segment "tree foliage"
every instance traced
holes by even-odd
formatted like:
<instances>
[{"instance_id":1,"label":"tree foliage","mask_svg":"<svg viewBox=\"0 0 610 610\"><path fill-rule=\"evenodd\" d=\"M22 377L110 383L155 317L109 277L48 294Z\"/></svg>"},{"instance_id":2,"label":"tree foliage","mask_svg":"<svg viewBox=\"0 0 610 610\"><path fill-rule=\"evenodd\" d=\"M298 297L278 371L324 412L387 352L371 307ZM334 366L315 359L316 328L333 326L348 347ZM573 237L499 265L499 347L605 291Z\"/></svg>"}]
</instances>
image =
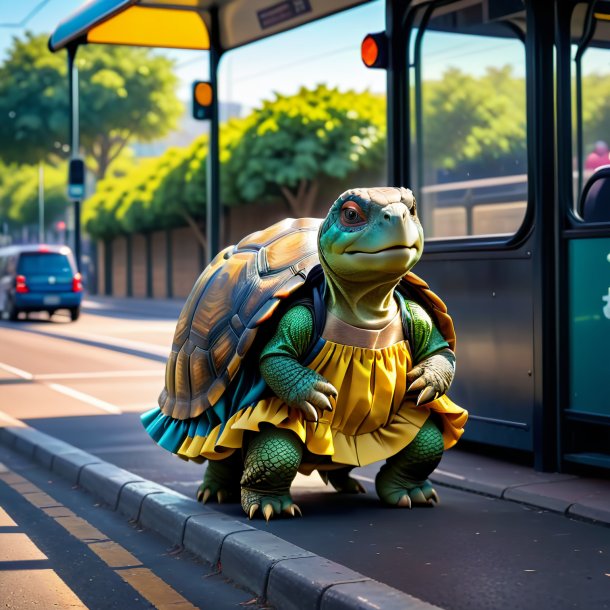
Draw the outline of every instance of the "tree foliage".
<instances>
[{"instance_id":1,"label":"tree foliage","mask_svg":"<svg viewBox=\"0 0 610 610\"><path fill-rule=\"evenodd\" d=\"M284 199L295 216L309 215L320 181L345 177L384 164L386 134L385 99L369 92L341 91L320 85L314 89L302 89L293 96L277 95L245 118L230 121L221 127L221 190L223 203L230 205ZM522 157L525 153L525 89L523 80L513 76L510 66L491 70L481 77L469 76L457 69L449 69L440 81L429 81L424 84L425 161L433 167L450 170L480 161ZM203 244L201 227L205 220L205 199L207 139L203 136L186 149L170 149L160 159L141 166L131 174L119 179L112 177L100 184L98 192L88 204L88 230L97 236L102 228L107 234L147 230L180 224L190 224ZM109 217L105 222L97 222L96 215Z\"/></svg>"},{"instance_id":2,"label":"tree foliage","mask_svg":"<svg viewBox=\"0 0 610 610\"><path fill-rule=\"evenodd\" d=\"M92 45L79 48L76 61L79 72L81 142L90 166L98 179L103 178L109 165L130 140L150 141L163 136L173 129L183 109L175 94L177 79L173 72L173 62L147 49L115 46ZM65 158L69 152L68 143L69 133L67 60L64 52L53 54L47 48L48 36L26 32L22 38L14 38L6 59L0 67L0 141L4 142L0 154L5 162L34 163L44 159Z\"/></svg>"},{"instance_id":3,"label":"tree foliage","mask_svg":"<svg viewBox=\"0 0 610 610\"><path fill-rule=\"evenodd\" d=\"M583 77L582 85L583 101L582 117L583 121L583 143L586 152L590 152L593 148L596 141L602 140L610 144L610 79L609 75L595 72Z\"/></svg>"},{"instance_id":4,"label":"tree foliage","mask_svg":"<svg viewBox=\"0 0 610 610\"><path fill-rule=\"evenodd\" d=\"M16 226L32 225L38 223L39 213L39 166L23 166L0 164L0 218ZM45 165L43 177L44 191L44 212L45 226L51 225L54 221L62 218L69 203L66 196L66 185L67 167L63 163L60 167Z\"/></svg>"},{"instance_id":5,"label":"tree foliage","mask_svg":"<svg viewBox=\"0 0 610 610\"><path fill-rule=\"evenodd\" d=\"M343 178L356 170L382 162L385 142L385 97L368 92L342 91L319 84L315 89L301 89L296 95L286 96L277 94L274 100L265 102L247 118L241 126L241 136L228 143L226 164L223 170L227 175L227 183L234 189L228 196L230 200L261 201L284 196L294 215L307 216L311 210L320 180L325 177Z\"/></svg>"},{"instance_id":6,"label":"tree foliage","mask_svg":"<svg viewBox=\"0 0 610 610\"><path fill-rule=\"evenodd\" d=\"M488 68L485 75L478 77L467 74L457 68L449 68L438 81L428 81L423 84L424 132L424 154L428 166L439 169L454 170L462 164L469 164L475 161L483 163L508 157L525 159L526 145L526 116L524 79L513 76L511 65L500 68Z\"/></svg>"}]
</instances>

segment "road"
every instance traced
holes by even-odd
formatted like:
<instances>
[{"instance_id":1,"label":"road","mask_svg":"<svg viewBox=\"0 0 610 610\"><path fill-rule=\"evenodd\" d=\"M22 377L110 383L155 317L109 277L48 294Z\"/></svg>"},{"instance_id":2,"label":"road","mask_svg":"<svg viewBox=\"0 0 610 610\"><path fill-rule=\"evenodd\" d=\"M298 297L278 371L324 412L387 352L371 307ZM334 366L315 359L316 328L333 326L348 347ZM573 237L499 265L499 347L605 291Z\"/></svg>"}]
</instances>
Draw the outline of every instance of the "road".
<instances>
[{"instance_id":1,"label":"road","mask_svg":"<svg viewBox=\"0 0 610 610\"><path fill-rule=\"evenodd\" d=\"M307 549L448 610L504 608L535 609L610 608L610 528L511 502L444 487L439 488L440 507L405 510L383 508L376 499L373 482L377 465L355 470L368 493L357 497L339 495L326 488L316 475L296 479L292 493L305 518L250 523ZM154 405L163 384L164 358L169 351L179 303L114 302L101 300L88 306L78 322L73 324L58 316L49 322L45 316L12 324L0 322L0 411L131 471L192 497L201 479L202 467L175 458L150 441L139 423L139 414ZM245 518L238 504L217 505L218 509L241 520ZM112 349L100 345L111 342Z\"/></svg>"}]
</instances>

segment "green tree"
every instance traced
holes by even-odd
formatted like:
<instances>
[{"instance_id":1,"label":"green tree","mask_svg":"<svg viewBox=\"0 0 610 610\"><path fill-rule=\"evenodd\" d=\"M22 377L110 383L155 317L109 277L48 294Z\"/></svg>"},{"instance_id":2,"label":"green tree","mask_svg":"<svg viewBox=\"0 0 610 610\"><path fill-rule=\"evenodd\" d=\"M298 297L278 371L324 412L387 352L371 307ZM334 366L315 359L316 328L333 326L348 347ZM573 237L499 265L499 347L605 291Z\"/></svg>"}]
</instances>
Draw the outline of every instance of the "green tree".
<instances>
[{"instance_id":1,"label":"green tree","mask_svg":"<svg viewBox=\"0 0 610 610\"><path fill-rule=\"evenodd\" d=\"M21 166L0 164L0 218L8 220L12 225L21 226L38 224L39 215L39 166ZM55 221L63 217L68 201L66 195L66 167L64 163L60 168L44 165L44 212L45 226L49 226Z\"/></svg>"},{"instance_id":2,"label":"green tree","mask_svg":"<svg viewBox=\"0 0 610 610\"><path fill-rule=\"evenodd\" d=\"M500 68L488 68L485 75L478 77L467 74L456 68L448 68L440 81L426 81L423 85L424 131L424 155L430 166L436 168L453 169L461 163L497 159L511 155L524 155L526 143L525 86L524 79L513 76L511 65Z\"/></svg>"},{"instance_id":3,"label":"green tree","mask_svg":"<svg viewBox=\"0 0 610 610\"><path fill-rule=\"evenodd\" d=\"M385 99L369 92L341 91L320 85L312 90L302 88L296 95L286 96L277 94L274 100L266 102L243 121L225 144L223 172L226 176L227 196L230 202L262 201L282 196L295 216L306 216L311 213L321 179L325 177L342 178L357 170L369 167L382 161L386 136Z\"/></svg>"},{"instance_id":4,"label":"green tree","mask_svg":"<svg viewBox=\"0 0 610 610\"><path fill-rule=\"evenodd\" d=\"M103 178L110 164L130 141L151 141L163 136L173 129L183 109L175 94L177 79L173 72L173 61L154 54L150 49L99 45L79 48L76 61L79 70L80 98L81 142L90 167L98 179ZM67 61L64 53L52 54L47 47L48 35L35 35L28 32L21 38L14 38L4 63L0 67L0 141L4 142L0 154L5 162L34 163L44 159L65 158L68 152L68 94Z\"/></svg>"},{"instance_id":5,"label":"green tree","mask_svg":"<svg viewBox=\"0 0 610 610\"><path fill-rule=\"evenodd\" d=\"M593 148L596 141L601 140L610 143L610 75L596 72L584 76L582 80L583 104L582 114L583 124L583 144L586 156Z\"/></svg>"}]
</instances>

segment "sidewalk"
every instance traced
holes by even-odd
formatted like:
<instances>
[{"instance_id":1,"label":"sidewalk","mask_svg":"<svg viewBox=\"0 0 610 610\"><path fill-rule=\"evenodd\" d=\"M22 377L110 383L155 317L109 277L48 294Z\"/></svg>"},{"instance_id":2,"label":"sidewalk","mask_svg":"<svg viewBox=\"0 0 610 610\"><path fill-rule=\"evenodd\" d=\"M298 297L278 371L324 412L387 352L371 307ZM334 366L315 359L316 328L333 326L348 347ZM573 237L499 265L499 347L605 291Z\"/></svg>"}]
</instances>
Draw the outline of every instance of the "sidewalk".
<instances>
[{"instance_id":1,"label":"sidewalk","mask_svg":"<svg viewBox=\"0 0 610 610\"><path fill-rule=\"evenodd\" d=\"M389 610L432 610L437 607L299 547L272 534L252 527L244 520L234 519L165 487L145 479L10 418L0 419L0 443L22 454L91 493L114 510L163 536L170 544L184 547L220 570L224 576L281 610L345 610L381 608ZM562 513L569 517L582 519L605 526L610 526L610 485L608 481L554 473L538 473L529 468L461 451L451 451L446 454L440 467L431 477L438 486L448 486Z\"/></svg>"},{"instance_id":2,"label":"sidewalk","mask_svg":"<svg viewBox=\"0 0 610 610\"><path fill-rule=\"evenodd\" d=\"M431 477L435 483L468 491L517 502L564 514L569 517L582 519L610 526L610 480L555 473L541 473L525 466L517 465L499 460L454 449L444 455L440 468L435 471Z\"/></svg>"}]
</instances>

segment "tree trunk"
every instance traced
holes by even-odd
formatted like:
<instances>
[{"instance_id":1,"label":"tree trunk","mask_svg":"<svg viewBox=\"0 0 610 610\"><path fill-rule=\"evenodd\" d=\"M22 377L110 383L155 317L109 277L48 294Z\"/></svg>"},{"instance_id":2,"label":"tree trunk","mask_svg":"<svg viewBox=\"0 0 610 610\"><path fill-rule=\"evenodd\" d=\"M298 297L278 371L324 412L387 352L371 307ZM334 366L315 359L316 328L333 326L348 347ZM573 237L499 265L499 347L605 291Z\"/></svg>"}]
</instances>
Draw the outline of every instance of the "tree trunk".
<instances>
[{"instance_id":1,"label":"tree trunk","mask_svg":"<svg viewBox=\"0 0 610 610\"><path fill-rule=\"evenodd\" d=\"M304 179L300 181L296 194L291 191L287 187L281 186L280 189L288 204L291 214L296 218L308 217L311 216L316 200L319 188L319 182L315 180L310 182Z\"/></svg>"},{"instance_id":2,"label":"tree trunk","mask_svg":"<svg viewBox=\"0 0 610 610\"><path fill-rule=\"evenodd\" d=\"M206 238L203 232L193 217L186 211L182 211L181 214L188 224L193 231L198 242L206 252L207 247L207 243Z\"/></svg>"}]
</instances>

